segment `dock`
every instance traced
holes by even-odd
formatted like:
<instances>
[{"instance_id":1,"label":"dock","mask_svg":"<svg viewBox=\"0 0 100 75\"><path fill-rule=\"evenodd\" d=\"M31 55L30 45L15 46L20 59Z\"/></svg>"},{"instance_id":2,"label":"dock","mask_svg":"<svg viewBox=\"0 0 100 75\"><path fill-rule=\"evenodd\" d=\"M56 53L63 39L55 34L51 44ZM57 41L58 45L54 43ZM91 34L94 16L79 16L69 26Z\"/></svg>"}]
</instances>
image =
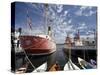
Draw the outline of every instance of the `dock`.
<instances>
[{"instance_id":1,"label":"dock","mask_svg":"<svg viewBox=\"0 0 100 75\"><path fill-rule=\"evenodd\" d=\"M69 49L74 50L97 50L97 47L95 46L73 46ZM65 48L62 48L66 50L70 48L68 47L64 47Z\"/></svg>"}]
</instances>

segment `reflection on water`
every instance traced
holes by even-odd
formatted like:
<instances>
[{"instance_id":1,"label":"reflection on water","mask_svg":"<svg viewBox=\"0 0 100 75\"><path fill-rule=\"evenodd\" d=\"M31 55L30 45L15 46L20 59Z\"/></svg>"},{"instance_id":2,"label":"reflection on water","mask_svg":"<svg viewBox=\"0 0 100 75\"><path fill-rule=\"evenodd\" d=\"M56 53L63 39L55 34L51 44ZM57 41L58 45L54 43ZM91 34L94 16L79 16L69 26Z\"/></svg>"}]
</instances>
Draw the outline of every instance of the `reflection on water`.
<instances>
[{"instance_id":1,"label":"reflection on water","mask_svg":"<svg viewBox=\"0 0 100 75\"><path fill-rule=\"evenodd\" d=\"M36 56L32 55L34 56L28 56L30 60L35 67L36 68L43 64L45 62L47 62L47 70L51 68L50 67L56 63L57 62L60 66L62 71L64 67L64 66L68 61L68 54L63 51L63 49L64 45L57 45L57 49L56 52L53 53L48 55ZM21 56L20 58L20 56L16 56L16 69L17 69L23 65L23 64L27 62L25 58L25 56ZM73 62L78 66L79 66L77 56L78 58L77 54L73 56L73 53L72 55L72 59L71 57L72 61ZM27 72L31 72L35 69L30 65L28 67L28 68ZM92 55L95 57L96 59L96 55Z\"/></svg>"}]
</instances>

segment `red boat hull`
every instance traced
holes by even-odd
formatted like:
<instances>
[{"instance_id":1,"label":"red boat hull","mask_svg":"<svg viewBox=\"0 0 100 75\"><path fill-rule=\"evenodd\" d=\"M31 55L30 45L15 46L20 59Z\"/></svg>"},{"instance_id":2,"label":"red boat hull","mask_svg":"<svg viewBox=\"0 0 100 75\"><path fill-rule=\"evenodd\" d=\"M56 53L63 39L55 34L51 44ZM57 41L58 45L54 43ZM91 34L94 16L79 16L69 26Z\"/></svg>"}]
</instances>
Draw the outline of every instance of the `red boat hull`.
<instances>
[{"instance_id":1,"label":"red boat hull","mask_svg":"<svg viewBox=\"0 0 100 75\"><path fill-rule=\"evenodd\" d=\"M48 54L54 52L54 51L56 47L55 43L53 43L55 42L51 40L45 37L45 38L38 36L20 36L20 40L21 46L26 52L26 53L33 54Z\"/></svg>"}]
</instances>

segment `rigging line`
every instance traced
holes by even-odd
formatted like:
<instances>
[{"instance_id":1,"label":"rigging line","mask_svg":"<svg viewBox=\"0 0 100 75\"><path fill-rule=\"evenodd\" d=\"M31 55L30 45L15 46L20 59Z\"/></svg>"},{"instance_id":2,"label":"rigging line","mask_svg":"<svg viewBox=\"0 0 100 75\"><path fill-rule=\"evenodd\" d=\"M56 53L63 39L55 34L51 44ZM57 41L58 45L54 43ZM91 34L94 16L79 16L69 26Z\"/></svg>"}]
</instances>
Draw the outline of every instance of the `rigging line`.
<instances>
[{"instance_id":1,"label":"rigging line","mask_svg":"<svg viewBox=\"0 0 100 75\"><path fill-rule=\"evenodd\" d=\"M36 70L36 68L32 63L29 58L24 49L23 50L23 51L25 55L26 58L34 69L35 70L38 72L38 70Z\"/></svg>"},{"instance_id":2,"label":"rigging line","mask_svg":"<svg viewBox=\"0 0 100 75\"><path fill-rule=\"evenodd\" d=\"M23 51L25 55L26 58L34 69L36 69L36 68L32 63L29 58L24 49L23 50Z\"/></svg>"},{"instance_id":3,"label":"rigging line","mask_svg":"<svg viewBox=\"0 0 100 75\"><path fill-rule=\"evenodd\" d=\"M44 11L46 10L42 11L42 13L40 13L37 11L30 11L29 9L29 13L30 12L33 14L35 14L44 18L46 17L44 16L46 15L42 14L46 12Z\"/></svg>"},{"instance_id":4,"label":"rigging line","mask_svg":"<svg viewBox=\"0 0 100 75\"><path fill-rule=\"evenodd\" d=\"M36 68L32 63L29 58L24 49L23 51L25 55L25 56L33 68L36 69Z\"/></svg>"},{"instance_id":5,"label":"rigging line","mask_svg":"<svg viewBox=\"0 0 100 75\"><path fill-rule=\"evenodd\" d=\"M36 12L36 10L40 13L44 12L43 11L43 7L39 4L30 3L28 6L28 8L32 9L30 10L35 9Z\"/></svg>"},{"instance_id":6,"label":"rigging line","mask_svg":"<svg viewBox=\"0 0 100 75\"><path fill-rule=\"evenodd\" d=\"M33 11L35 12L31 11L32 14L35 14L39 16L44 18L44 16L39 13L35 11ZM19 13L23 14L21 11ZM22 11L23 11L23 10L22 9Z\"/></svg>"},{"instance_id":7,"label":"rigging line","mask_svg":"<svg viewBox=\"0 0 100 75\"><path fill-rule=\"evenodd\" d=\"M45 18L45 14L42 14L42 15L38 12L34 11L34 12L32 10L32 13L38 14L37 15L42 17ZM45 13L45 6L43 11L41 11L41 13ZM48 8L49 10L49 7ZM40 9L40 8L39 7L39 9Z\"/></svg>"},{"instance_id":8,"label":"rigging line","mask_svg":"<svg viewBox=\"0 0 100 75\"><path fill-rule=\"evenodd\" d=\"M40 12L43 12L41 11L45 9L41 7L43 7L43 3L42 5L38 4L36 4L32 3L33 8L34 8Z\"/></svg>"}]
</instances>

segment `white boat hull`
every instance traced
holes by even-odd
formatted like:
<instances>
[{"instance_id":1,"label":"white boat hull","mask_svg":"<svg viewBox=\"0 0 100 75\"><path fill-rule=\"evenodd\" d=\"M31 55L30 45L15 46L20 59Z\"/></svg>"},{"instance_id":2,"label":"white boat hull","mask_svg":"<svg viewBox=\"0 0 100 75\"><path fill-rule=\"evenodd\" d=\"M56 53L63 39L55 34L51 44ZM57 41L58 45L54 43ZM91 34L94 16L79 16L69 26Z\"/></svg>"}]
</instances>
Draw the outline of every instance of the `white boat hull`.
<instances>
[{"instance_id":1,"label":"white boat hull","mask_svg":"<svg viewBox=\"0 0 100 75\"><path fill-rule=\"evenodd\" d=\"M90 63L89 63L83 59L79 57L78 56L78 61L80 65L83 69L91 69L89 68L94 69L97 67L95 66Z\"/></svg>"},{"instance_id":2,"label":"white boat hull","mask_svg":"<svg viewBox=\"0 0 100 75\"><path fill-rule=\"evenodd\" d=\"M34 72L45 72L47 68L47 62L44 63L33 71Z\"/></svg>"},{"instance_id":3,"label":"white boat hull","mask_svg":"<svg viewBox=\"0 0 100 75\"><path fill-rule=\"evenodd\" d=\"M65 65L64 67L64 71L69 70L79 70L80 68L73 63L72 62L70 59Z\"/></svg>"}]
</instances>

